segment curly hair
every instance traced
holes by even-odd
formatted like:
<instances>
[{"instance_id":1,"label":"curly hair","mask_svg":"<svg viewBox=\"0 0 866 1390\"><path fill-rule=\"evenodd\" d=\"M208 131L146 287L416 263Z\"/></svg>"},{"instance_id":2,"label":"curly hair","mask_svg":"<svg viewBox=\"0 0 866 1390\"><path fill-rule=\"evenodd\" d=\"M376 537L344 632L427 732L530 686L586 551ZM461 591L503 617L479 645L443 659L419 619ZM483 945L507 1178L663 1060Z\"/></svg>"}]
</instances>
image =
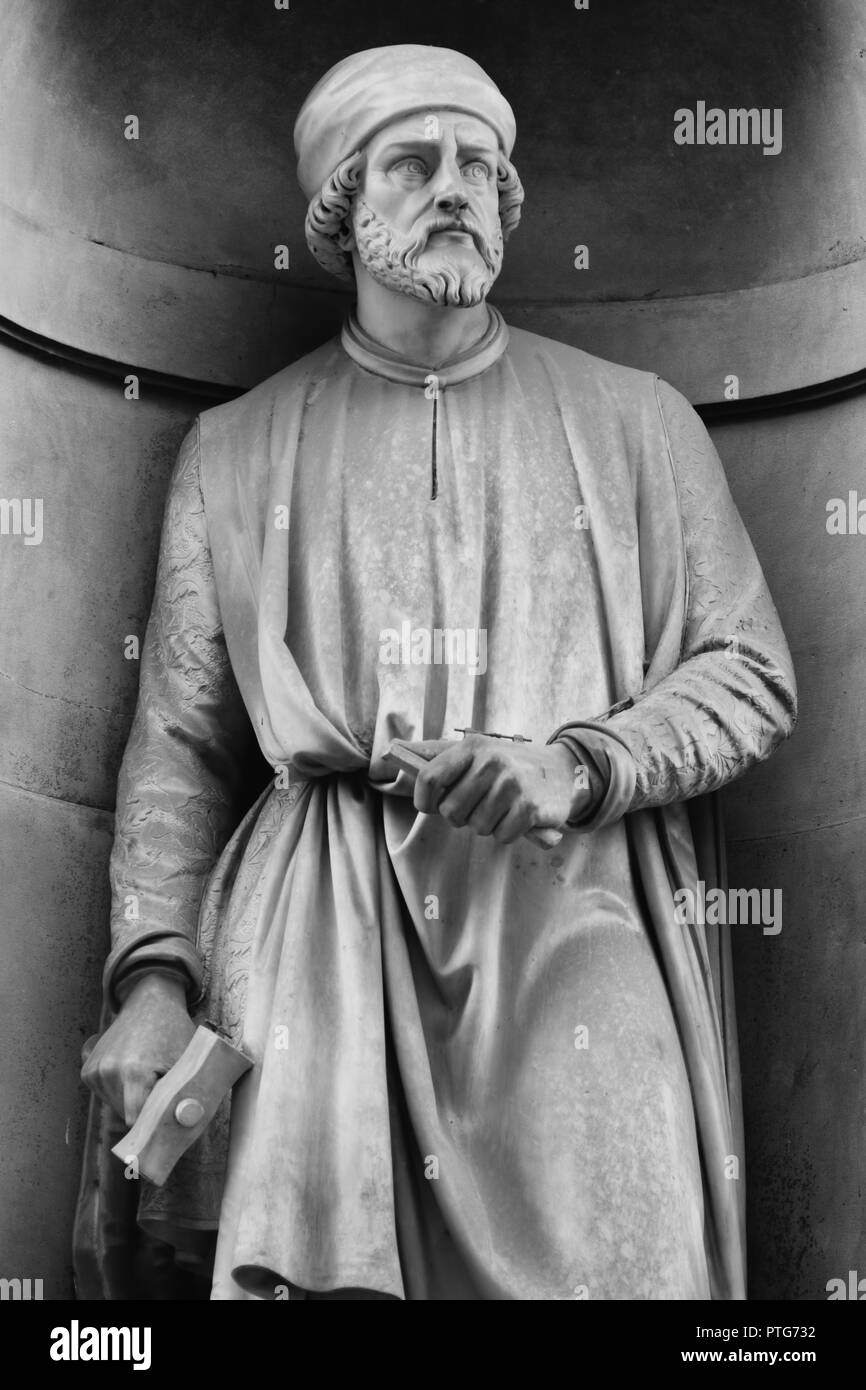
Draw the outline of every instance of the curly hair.
<instances>
[{"instance_id":1,"label":"curly hair","mask_svg":"<svg viewBox=\"0 0 866 1390\"><path fill-rule=\"evenodd\" d=\"M309 204L305 221L305 234L308 247L317 261L326 271L343 279L354 280L354 275L350 250L352 238L350 220L352 205L365 166L366 154L360 149L341 162ZM507 239L520 220L524 191L516 168L501 155L497 167L497 186L499 197L499 212L503 238Z\"/></svg>"}]
</instances>

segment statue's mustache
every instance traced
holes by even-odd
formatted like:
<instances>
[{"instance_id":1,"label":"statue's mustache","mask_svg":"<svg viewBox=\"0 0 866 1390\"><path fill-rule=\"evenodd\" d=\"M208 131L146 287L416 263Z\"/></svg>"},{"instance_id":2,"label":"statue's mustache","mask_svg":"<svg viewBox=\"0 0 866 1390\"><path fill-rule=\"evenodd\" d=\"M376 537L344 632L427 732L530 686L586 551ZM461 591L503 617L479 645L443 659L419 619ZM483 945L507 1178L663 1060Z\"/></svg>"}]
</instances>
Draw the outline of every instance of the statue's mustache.
<instances>
[{"instance_id":1,"label":"statue's mustache","mask_svg":"<svg viewBox=\"0 0 866 1390\"><path fill-rule=\"evenodd\" d=\"M453 214L439 216L431 219L415 229L403 245L402 261L409 266L416 266L419 258L428 247L429 241L437 232L458 231L467 233L472 239L473 245L487 266L496 273L501 259L498 255L496 241L488 235L483 226L470 215L464 213L458 216Z\"/></svg>"},{"instance_id":2,"label":"statue's mustache","mask_svg":"<svg viewBox=\"0 0 866 1390\"><path fill-rule=\"evenodd\" d=\"M412 239L424 249L432 236L440 232L451 231L465 232L472 237L474 242L479 249L486 243L487 239L482 228L470 217L456 217L452 215L439 217L431 220L420 229L417 237Z\"/></svg>"}]
</instances>

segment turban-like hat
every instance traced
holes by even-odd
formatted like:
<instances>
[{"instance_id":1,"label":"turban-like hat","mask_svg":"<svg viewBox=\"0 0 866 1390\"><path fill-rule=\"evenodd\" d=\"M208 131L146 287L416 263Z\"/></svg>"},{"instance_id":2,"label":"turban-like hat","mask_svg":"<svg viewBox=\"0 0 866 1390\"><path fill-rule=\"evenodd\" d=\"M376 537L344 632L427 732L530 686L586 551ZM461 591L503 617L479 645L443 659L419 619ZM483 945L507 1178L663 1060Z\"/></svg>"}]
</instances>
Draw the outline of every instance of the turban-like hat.
<instances>
[{"instance_id":1,"label":"turban-like hat","mask_svg":"<svg viewBox=\"0 0 866 1390\"><path fill-rule=\"evenodd\" d=\"M308 199L312 199L339 164L390 122L416 112L445 109L461 111L483 120L494 130L505 158L510 156L517 130L513 111L495 84L477 63L457 51L431 46L406 44L376 48L353 54L332 67L310 92L299 114L293 131L298 164L298 180Z\"/></svg>"}]
</instances>

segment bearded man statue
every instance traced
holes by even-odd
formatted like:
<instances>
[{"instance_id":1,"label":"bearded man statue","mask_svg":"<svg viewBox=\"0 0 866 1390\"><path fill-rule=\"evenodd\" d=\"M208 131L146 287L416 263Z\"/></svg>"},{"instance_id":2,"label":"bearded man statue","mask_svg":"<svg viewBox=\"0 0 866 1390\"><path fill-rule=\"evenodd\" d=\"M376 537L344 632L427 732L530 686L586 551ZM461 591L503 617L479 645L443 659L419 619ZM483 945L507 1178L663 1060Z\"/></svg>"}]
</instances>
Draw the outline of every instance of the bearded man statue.
<instances>
[{"instance_id":1,"label":"bearded man statue","mask_svg":"<svg viewBox=\"0 0 866 1390\"><path fill-rule=\"evenodd\" d=\"M104 984L115 1017L85 1065L85 1079L129 1124L205 1018L254 1060L225 1108L160 1189L143 1186L137 1220L187 1257L216 1242L211 1297L590 1300L743 1299L743 1161L729 933L724 921L683 920L682 895L724 885L716 791L769 755L793 729L797 704L790 656L764 578L705 429L687 401L658 378L508 326L487 300L522 208L512 108L475 61L449 49L404 45L353 54L321 78L296 119L295 140L310 249L324 267L354 281L358 302L339 336L233 402L202 413L182 446L170 490L137 711L120 777L113 862L113 943ZM254 740L275 774L240 822L236 796Z\"/></svg>"}]
</instances>

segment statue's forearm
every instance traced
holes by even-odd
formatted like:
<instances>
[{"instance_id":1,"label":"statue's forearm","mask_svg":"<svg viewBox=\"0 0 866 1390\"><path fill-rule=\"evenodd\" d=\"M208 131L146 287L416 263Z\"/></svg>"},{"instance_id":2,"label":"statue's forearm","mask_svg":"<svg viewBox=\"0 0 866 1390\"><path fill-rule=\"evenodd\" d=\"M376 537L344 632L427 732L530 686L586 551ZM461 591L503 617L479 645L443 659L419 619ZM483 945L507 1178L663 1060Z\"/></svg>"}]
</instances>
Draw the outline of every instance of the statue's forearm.
<instances>
[{"instance_id":1,"label":"statue's forearm","mask_svg":"<svg viewBox=\"0 0 866 1390\"><path fill-rule=\"evenodd\" d=\"M627 812L667 804L718 789L767 757L792 731L796 717L796 693L790 669L774 665L765 650L738 648L735 656L726 649L708 651L684 661L672 674L626 708L592 721L577 721L558 736L571 744L580 759L580 745L592 747L595 766L607 769L608 793L585 828L593 829L612 822Z\"/></svg>"},{"instance_id":2,"label":"statue's forearm","mask_svg":"<svg viewBox=\"0 0 866 1390\"><path fill-rule=\"evenodd\" d=\"M718 457L704 426L686 401L665 383L658 383L658 409L676 483L682 526L686 600L679 665L647 689L593 720L572 724L570 738L595 740L598 763L609 763L611 791L589 828L607 824L629 811L667 804L720 788L768 756L794 729L797 707L796 686L790 653L756 554L731 497Z\"/></svg>"},{"instance_id":3,"label":"statue's forearm","mask_svg":"<svg viewBox=\"0 0 866 1390\"><path fill-rule=\"evenodd\" d=\"M796 706L793 686L784 671L767 666L764 654L729 656L714 651L690 659L626 711L611 718L610 727L626 744L636 766L635 784L629 811L660 805L716 790L769 756L794 728Z\"/></svg>"},{"instance_id":4,"label":"statue's forearm","mask_svg":"<svg viewBox=\"0 0 866 1390\"><path fill-rule=\"evenodd\" d=\"M794 729L797 707L796 686L789 649L755 551L732 499L716 452L703 424L685 400L665 383L658 383L658 405L677 487L682 521L688 600L679 666L635 700L633 707L612 715L610 726L628 746L637 767L631 810L658 805L715 790L769 756Z\"/></svg>"},{"instance_id":5,"label":"statue's forearm","mask_svg":"<svg viewBox=\"0 0 866 1390\"><path fill-rule=\"evenodd\" d=\"M104 972L107 997L116 1006L115 984L120 975L144 964L163 964L188 976L191 994L200 986L201 968L195 946L198 911L205 880L234 827L238 778L250 740L249 722L231 670L221 628L199 481L195 433L184 441L172 481L164 523L155 595L143 651L138 705L119 777L114 844L110 867L112 890L112 950Z\"/></svg>"}]
</instances>

